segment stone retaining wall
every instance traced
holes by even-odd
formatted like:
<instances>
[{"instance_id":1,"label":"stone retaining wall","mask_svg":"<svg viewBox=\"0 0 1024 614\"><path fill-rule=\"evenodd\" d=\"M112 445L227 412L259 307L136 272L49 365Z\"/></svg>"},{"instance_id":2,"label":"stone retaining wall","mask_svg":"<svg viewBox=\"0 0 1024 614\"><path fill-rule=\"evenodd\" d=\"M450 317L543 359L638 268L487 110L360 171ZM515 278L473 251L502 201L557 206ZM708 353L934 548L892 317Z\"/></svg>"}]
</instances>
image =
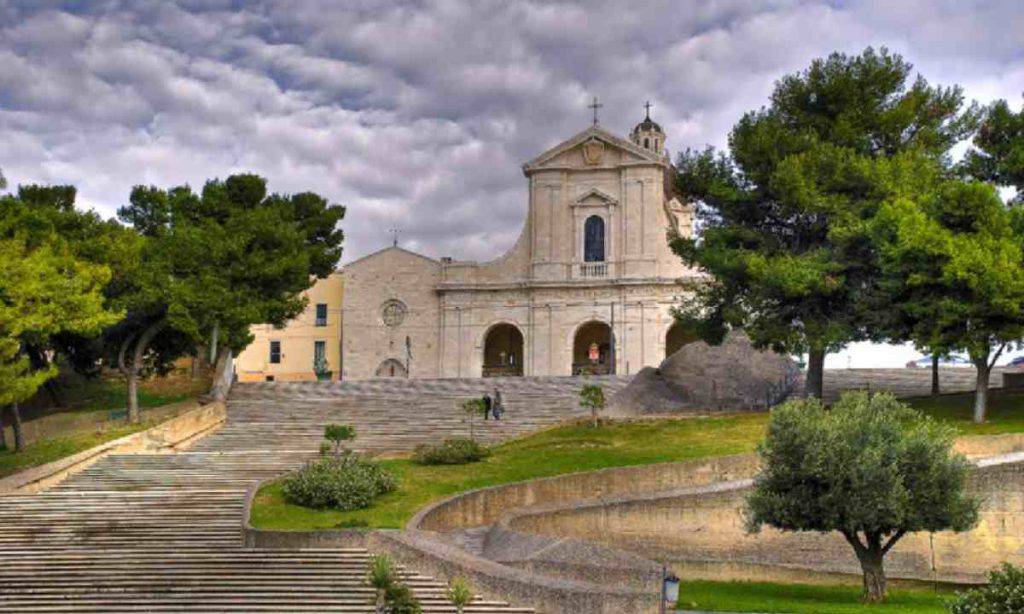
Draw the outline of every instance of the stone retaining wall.
<instances>
[{"instance_id":1,"label":"stone retaining wall","mask_svg":"<svg viewBox=\"0 0 1024 614\"><path fill-rule=\"evenodd\" d=\"M196 408L148 429L113 440L59 460L25 470L0 480L0 494L24 494L38 492L56 484L73 474L83 470L108 455L115 454L148 453L178 450L188 446L198 438L224 422L226 415L226 406L224 402L213 402Z\"/></svg>"},{"instance_id":2,"label":"stone retaining wall","mask_svg":"<svg viewBox=\"0 0 1024 614\"><path fill-rule=\"evenodd\" d=\"M438 533L491 525L491 531L507 531L584 539L637 554L649 560L668 562L676 572L688 578L741 579L776 581L838 581L860 571L847 543L833 535L784 534L767 530L756 536L745 535L739 511L743 496L757 470L757 456L748 454L662 464L615 468L546 478L470 491L426 507L409 522L405 531L336 530L307 532L285 532L254 529L245 521L245 545L257 548L362 547L375 552L388 552L403 564L443 579L465 576L481 593L535 608L538 613L589 613L644 614L658 610L655 592L638 588L611 588L612 584L574 579L571 570L501 564L438 540ZM892 576L976 583L998 561L1019 559L1024 542L1018 535L1024 523L1024 455L999 462L984 462L972 478L971 487L986 497L986 510L980 528L965 535L908 536L886 559ZM1024 434L965 438L957 443L958 450L975 458L1024 449Z\"/></svg>"},{"instance_id":3,"label":"stone retaining wall","mask_svg":"<svg viewBox=\"0 0 1024 614\"><path fill-rule=\"evenodd\" d=\"M467 579L478 593L486 597L509 601L522 606L534 608L537 614L651 614L657 611L657 596L649 591L610 588L580 581L566 580L508 566L476 556L435 539L430 533L411 530L362 530L354 529L311 531L280 531L256 529L248 521L251 504L260 485L255 485L248 494L243 524L244 544L250 548L284 549L361 547L375 553L388 553L401 564L444 581L459 577Z\"/></svg>"},{"instance_id":4,"label":"stone retaining wall","mask_svg":"<svg viewBox=\"0 0 1024 614\"><path fill-rule=\"evenodd\" d=\"M955 451L964 455L970 459L977 459L995 457L1024 451L1024 433L1010 433L1006 434L962 437L956 440L954 447Z\"/></svg>"},{"instance_id":5,"label":"stone retaining wall","mask_svg":"<svg viewBox=\"0 0 1024 614\"><path fill-rule=\"evenodd\" d=\"M507 566L472 555L452 546L436 541L421 533L413 531L392 532L378 531L368 536L367 549L378 552L387 552L404 564L436 577L450 580L455 577L465 577L475 589L486 595L494 595L518 605L534 608L538 614L651 614L657 611L657 593L608 587L580 581L560 579Z\"/></svg>"},{"instance_id":6,"label":"stone retaining wall","mask_svg":"<svg viewBox=\"0 0 1024 614\"><path fill-rule=\"evenodd\" d=\"M445 531L490 525L496 522L510 510L577 501L665 491L670 489L691 487L751 477L757 473L757 457L753 453L668 463L613 468L550 477L468 491L424 508L407 524L407 528L416 530ZM971 459L994 457L1024 451L1024 432L998 435L961 437L956 441L955 450Z\"/></svg>"},{"instance_id":7,"label":"stone retaining wall","mask_svg":"<svg viewBox=\"0 0 1024 614\"><path fill-rule=\"evenodd\" d=\"M64 435L69 432L101 428L123 422L124 408L118 410L121 418L111 419L112 411L91 411L61 412L42 416L22 422L22 434L25 444ZM198 407L199 403L194 399L186 400L157 407L141 409L143 419L162 420ZM9 425L4 427L7 443L13 442L13 429Z\"/></svg>"},{"instance_id":8,"label":"stone retaining wall","mask_svg":"<svg viewBox=\"0 0 1024 614\"><path fill-rule=\"evenodd\" d=\"M503 525L513 530L537 534L584 539L638 553L652 559L673 561L673 567L691 577L702 577L759 580L795 579L801 571L827 576L834 574L858 574L860 568L849 546L838 534L784 533L767 528L753 536L745 533L741 508L750 483L749 479L704 487L625 496L612 499L583 501L556 509L532 508L505 517ZM892 577L969 583L983 581L986 572L1005 561L1024 564L1024 464L1021 457L1006 462L979 467L971 476L970 489L984 499L980 526L962 535L949 532L914 534L903 538L886 558L887 571Z\"/></svg>"},{"instance_id":9,"label":"stone retaining wall","mask_svg":"<svg viewBox=\"0 0 1024 614\"><path fill-rule=\"evenodd\" d=\"M666 490L672 488L695 486L753 476L757 469L757 456L750 454L692 460L680 462L615 468L557 476L470 491L429 506L420 512L407 524L407 528L415 530L444 531L490 525L496 522L510 510L540 505L549 505L587 499Z\"/></svg>"}]
</instances>

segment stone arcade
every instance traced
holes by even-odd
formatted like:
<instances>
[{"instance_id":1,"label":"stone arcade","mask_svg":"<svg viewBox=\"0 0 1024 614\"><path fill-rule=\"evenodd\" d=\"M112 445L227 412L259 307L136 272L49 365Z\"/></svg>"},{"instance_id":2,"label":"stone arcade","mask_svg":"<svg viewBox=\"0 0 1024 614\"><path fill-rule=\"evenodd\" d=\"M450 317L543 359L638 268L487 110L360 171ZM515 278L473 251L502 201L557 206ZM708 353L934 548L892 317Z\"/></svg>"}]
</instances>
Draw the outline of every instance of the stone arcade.
<instances>
[{"instance_id":1,"label":"stone arcade","mask_svg":"<svg viewBox=\"0 0 1024 614\"><path fill-rule=\"evenodd\" d=\"M392 246L345 265L341 339L343 380L382 377L443 378L493 376L634 373L645 366L655 366L688 339L674 325L671 308L682 300L681 278L693 275L668 248L667 239L671 233L692 234L693 208L673 195L671 164L664 152L665 132L647 116L625 140L595 124L523 165L529 185L529 207L523 230L515 245L504 255L489 262L437 260Z\"/></svg>"}]
</instances>

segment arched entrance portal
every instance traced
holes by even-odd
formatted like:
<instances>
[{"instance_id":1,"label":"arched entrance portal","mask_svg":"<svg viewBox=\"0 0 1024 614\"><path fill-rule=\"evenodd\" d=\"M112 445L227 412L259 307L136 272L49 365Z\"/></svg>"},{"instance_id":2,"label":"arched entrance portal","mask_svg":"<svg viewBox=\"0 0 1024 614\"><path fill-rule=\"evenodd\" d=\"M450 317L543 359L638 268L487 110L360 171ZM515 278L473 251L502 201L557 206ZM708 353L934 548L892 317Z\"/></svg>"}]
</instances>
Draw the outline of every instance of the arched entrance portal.
<instances>
[{"instance_id":1,"label":"arched entrance portal","mask_svg":"<svg viewBox=\"0 0 1024 614\"><path fill-rule=\"evenodd\" d=\"M666 334L665 344L666 358L670 356L687 344L698 340L699 337L693 329L677 321L669 328Z\"/></svg>"},{"instance_id":2,"label":"arched entrance portal","mask_svg":"<svg viewBox=\"0 0 1024 614\"><path fill-rule=\"evenodd\" d=\"M603 322L593 321L584 324L578 328L574 337L572 375L601 375L614 373L614 367L611 352L612 333L609 325Z\"/></svg>"},{"instance_id":3,"label":"arched entrance portal","mask_svg":"<svg viewBox=\"0 0 1024 614\"><path fill-rule=\"evenodd\" d=\"M482 376L487 377L510 376L523 376L523 369L524 343L522 334L513 324L501 323L494 326L487 332L484 342Z\"/></svg>"},{"instance_id":4,"label":"arched entrance portal","mask_svg":"<svg viewBox=\"0 0 1024 614\"><path fill-rule=\"evenodd\" d=\"M375 373L375 377L392 378L407 378L408 374L404 365L399 360L392 358L390 358L383 361L378 367Z\"/></svg>"}]
</instances>

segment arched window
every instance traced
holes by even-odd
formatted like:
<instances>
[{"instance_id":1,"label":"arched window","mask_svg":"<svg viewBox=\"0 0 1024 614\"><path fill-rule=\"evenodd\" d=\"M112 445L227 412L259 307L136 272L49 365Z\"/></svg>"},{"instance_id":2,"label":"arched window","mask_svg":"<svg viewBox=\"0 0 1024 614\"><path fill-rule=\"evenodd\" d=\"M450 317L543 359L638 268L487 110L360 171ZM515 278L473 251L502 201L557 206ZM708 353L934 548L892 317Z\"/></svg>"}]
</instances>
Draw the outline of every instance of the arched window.
<instances>
[{"instance_id":1,"label":"arched window","mask_svg":"<svg viewBox=\"0 0 1024 614\"><path fill-rule=\"evenodd\" d=\"M584 262L603 262L605 259L605 222L600 216L594 215L586 219L584 229Z\"/></svg>"},{"instance_id":2,"label":"arched window","mask_svg":"<svg viewBox=\"0 0 1024 614\"><path fill-rule=\"evenodd\" d=\"M649 149L649 139L650 138L646 137L644 139L644 147L645 149Z\"/></svg>"}]
</instances>

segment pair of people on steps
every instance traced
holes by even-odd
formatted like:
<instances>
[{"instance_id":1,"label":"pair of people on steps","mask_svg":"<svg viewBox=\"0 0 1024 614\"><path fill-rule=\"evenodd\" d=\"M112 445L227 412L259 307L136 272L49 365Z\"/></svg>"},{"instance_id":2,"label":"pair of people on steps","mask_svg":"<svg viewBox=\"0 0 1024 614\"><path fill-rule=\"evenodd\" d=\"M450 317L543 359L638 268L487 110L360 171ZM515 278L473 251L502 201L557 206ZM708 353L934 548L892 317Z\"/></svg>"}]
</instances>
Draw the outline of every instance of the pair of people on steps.
<instances>
[{"instance_id":1,"label":"pair of people on steps","mask_svg":"<svg viewBox=\"0 0 1024 614\"><path fill-rule=\"evenodd\" d=\"M497 387L494 390L494 395L493 397L486 393L483 395L484 411L484 419L486 420L493 416L494 420L500 420L501 415L504 411L503 403L501 394Z\"/></svg>"}]
</instances>

